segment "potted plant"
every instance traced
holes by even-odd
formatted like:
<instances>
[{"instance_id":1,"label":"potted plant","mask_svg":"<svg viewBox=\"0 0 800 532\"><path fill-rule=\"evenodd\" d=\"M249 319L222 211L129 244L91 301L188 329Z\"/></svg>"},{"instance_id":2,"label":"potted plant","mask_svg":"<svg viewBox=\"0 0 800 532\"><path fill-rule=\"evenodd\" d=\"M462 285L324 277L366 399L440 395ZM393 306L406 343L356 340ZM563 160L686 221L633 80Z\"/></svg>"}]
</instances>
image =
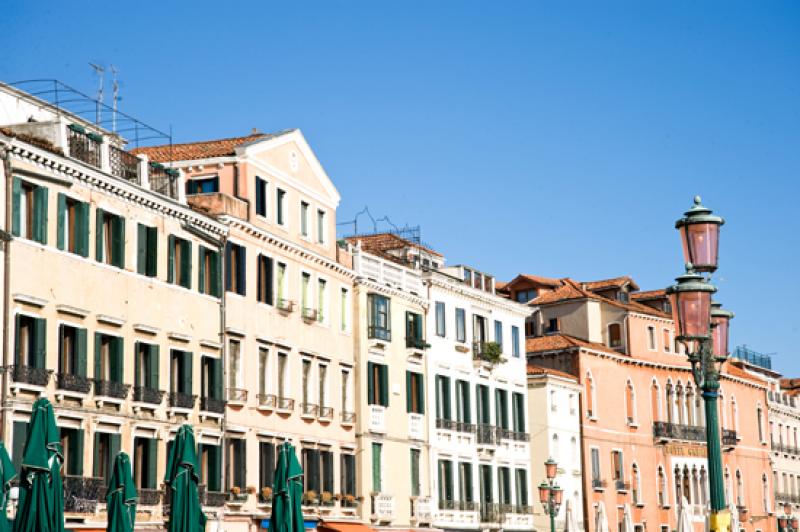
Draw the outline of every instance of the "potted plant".
<instances>
[{"instance_id":1,"label":"potted plant","mask_svg":"<svg viewBox=\"0 0 800 532\"><path fill-rule=\"evenodd\" d=\"M309 505L313 505L317 503L317 493L313 490L309 490L304 493L304 500L305 504Z\"/></svg>"},{"instance_id":2,"label":"potted plant","mask_svg":"<svg viewBox=\"0 0 800 532\"><path fill-rule=\"evenodd\" d=\"M242 494L241 488L238 486L232 486L230 490L230 501L237 503L242 503L246 500L247 496L246 494Z\"/></svg>"},{"instance_id":3,"label":"potted plant","mask_svg":"<svg viewBox=\"0 0 800 532\"><path fill-rule=\"evenodd\" d=\"M333 496L331 492L327 491L323 491L321 494L321 503L324 505L329 506L333 504Z\"/></svg>"},{"instance_id":4,"label":"potted plant","mask_svg":"<svg viewBox=\"0 0 800 532\"><path fill-rule=\"evenodd\" d=\"M356 505L357 500L354 494L345 494L342 499L345 506L352 507Z\"/></svg>"},{"instance_id":5,"label":"potted plant","mask_svg":"<svg viewBox=\"0 0 800 532\"><path fill-rule=\"evenodd\" d=\"M247 486L246 489L246 493L252 495L256 494L256 490L255 486Z\"/></svg>"},{"instance_id":6,"label":"potted plant","mask_svg":"<svg viewBox=\"0 0 800 532\"><path fill-rule=\"evenodd\" d=\"M272 497L272 488L270 487L262 487L260 492L262 501L268 502L271 501Z\"/></svg>"},{"instance_id":7,"label":"potted plant","mask_svg":"<svg viewBox=\"0 0 800 532\"><path fill-rule=\"evenodd\" d=\"M483 344L483 348L478 357L480 359L488 362L493 365L503 363L507 360L502 357L502 349L499 343L495 342L488 342Z\"/></svg>"}]
</instances>

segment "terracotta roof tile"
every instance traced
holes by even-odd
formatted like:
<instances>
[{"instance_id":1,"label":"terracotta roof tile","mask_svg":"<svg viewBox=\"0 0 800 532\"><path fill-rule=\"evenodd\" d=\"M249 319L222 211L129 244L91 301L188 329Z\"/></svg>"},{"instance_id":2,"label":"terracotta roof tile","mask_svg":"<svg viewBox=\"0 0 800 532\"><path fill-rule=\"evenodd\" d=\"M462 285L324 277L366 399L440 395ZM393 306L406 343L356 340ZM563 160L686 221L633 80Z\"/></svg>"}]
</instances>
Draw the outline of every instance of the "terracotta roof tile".
<instances>
[{"instance_id":1,"label":"terracotta roof tile","mask_svg":"<svg viewBox=\"0 0 800 532\"><path fill-rule=\"evenodd\" d=\"M619 355L620 353L602 344L582 340L578 338L563 334L554 334L538 337L526 338L526 353L565 350L576 348L584 348Z\"/></svg>"},{"instance_id":2,"label":"terracotta roof tile","mask_svg":"<svg viewBox=\"0 0 800 532\"><path fill-rule=\"evenodd\" d=\"M443 255L427 247L401 237L393 233L378 233L374 234L346 237L345 240L356 246L356 242L361 242L362 249L368 252L373 253L377 251L384 252L390 250L401 249L407 247L415 247L437 256L443 257Z\"/></svg>"},{"instance_id":3,"label":"terracotta roof tile","mask_svg":"<svg viewBox=\"0 0 800 532\"><path fill-rule=\"evenodd\" d=\"M571 279L562 279L563 284L560 288L543 294L528 303L528 305L535 306L571 300L582 299L592 299L600 301L613 306L635 312L652 315L664 318L671 318L672 316L663 312L643 304L633 301L626 303L604 297L584 288L581 284Z\"/></svg>"},{"instance_id":4,"label":"terracotta roof tile","mask_svg":"<svg viewBox=\"0 0 800 532\"><path fill-rule=\"evenodd\" d=\"M131 153L147 155L150 161L159 162L192 160L209 158L230 156L235 155L235 149L239 146L252 142L277 137L295 130L286 130L271 134L261 133L255 133L245 136L217 139L187 143L136 148Z\"/></svg>"},{"instance_id":5,"label":"terracotta roof tile","mask_svg":"<svg viewBox=\"0 0 800 532\"><path fill-rule=\"evenodd\" d=\"M643 300L658 299L666 297L666 293L665 289L658 289L646 291L634 292L630 294L631 299L636 300Z\"/></svg>"},{"instance_id":6,"label":"terracotta roof tile","mask_svg":"<svg viewBox=\"0 0 800 532\"><path fill-rule=\"evenodd\" d=\"M24 133L16 132L9 128L0 128L0 133L9 137L16 138L22 141L58 155L64 155L63 150L47 140L31 135Z\"/></svg>"},{"instance_id":7,"label":"terracotta roof tile","mask_svg":"<svg viewBox=\"0 0 800 532\"><path fill-rule=\"evenodd\" d=\"M526 280L538 284L545 286L553 287L557 287L561 285L561 280L553 278L546 277L529 274L520 274L507 284L511 285L521 280Z\"/></svg>"},{"instance_id":8,"label":"terracotta roof tile","mask_svg":"<svg viewBox=\"0 0 800 532\"><path fill-rule=\"evenodd\" d=\"M527 363L527 375L550 375L562 377L572 380L577 382L577 377L566 372L545 367L537 365L532 363Z\"/></svg>"},{"instance_id":9,"label":"terracotta roof tile","mask_svg":"<svg viewBox=\"0 0 800 532\"><path fill-rule=\"evenodd\" d=\"M635 290L639 290L639 287L631 277L627 276L621 276L621 277L587 282L583 283L587 290L599 290L611 288L620 288L628 284Z\"/></svg>"}]
</instances>

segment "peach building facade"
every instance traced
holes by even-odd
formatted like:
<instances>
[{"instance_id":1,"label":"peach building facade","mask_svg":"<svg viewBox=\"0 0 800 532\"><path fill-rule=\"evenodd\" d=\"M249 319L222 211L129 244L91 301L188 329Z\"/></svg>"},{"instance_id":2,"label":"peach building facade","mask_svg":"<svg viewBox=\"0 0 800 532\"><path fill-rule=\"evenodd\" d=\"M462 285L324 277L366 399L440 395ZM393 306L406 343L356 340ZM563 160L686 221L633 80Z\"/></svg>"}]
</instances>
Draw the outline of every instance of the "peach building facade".
<instances>
[{"instance_id":1,"label":"peach building facade","mask_svg":"<svg viewBox=\"0 0 800 532\"><path fill-rule=\"evenodd\" d=\"M663 294L650 294L646 304L636 300L637 285L627 277L591 283L580 283L565 278L557 288L545 288L528 302L534 311L526 344L529 361L574 375L582 383L581 420L586 522L587 530L595 531L598 506L603 504L610 528L619 527L625 511L630 511L636 532L675 530L678 505L685 499L696 530L704 530L708 495L703 403L682 350L675 345L673 322ZM723 370L720 402L726 498L738 516L740 530L755 531L775 530L771 470L765 412L757 407L766 403L767 382L757 373L749 370L736 361L729 361ZM514 298L515 288L513 281L508 288ZM519 279L519 286L528 286Z\"/></svg>"}]
</instances>

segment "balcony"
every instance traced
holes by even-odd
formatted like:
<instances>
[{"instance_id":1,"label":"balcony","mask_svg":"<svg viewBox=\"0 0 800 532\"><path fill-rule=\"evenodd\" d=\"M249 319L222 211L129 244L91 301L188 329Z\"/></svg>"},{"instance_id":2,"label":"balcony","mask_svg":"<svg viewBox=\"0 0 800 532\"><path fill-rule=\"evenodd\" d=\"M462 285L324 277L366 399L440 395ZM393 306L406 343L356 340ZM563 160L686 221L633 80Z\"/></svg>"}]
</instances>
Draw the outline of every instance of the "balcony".
<instances>
[{"instance_id":1,"label":"balcony","mask_svg":"<svg viewBox=\"0 0 800 532\"><path fill-rule=\"evenodd\" d=\"M19 366L9 366L8 368L10 371L12 379L15 382L44 387L49 383L50 376L54 371L46 369L34 367L17 365Z\"/></svg>"},{"instance_id":2,"label":"balcony","mask_svg":"<svg viewBox=\"0 0 800 532\"><path fill-rule=\"evenodd\" d=\"M279 412L288 413L293 411L295 402L293 398L278 397L277 405L277 409Z\"/></svg>"},{"instance_id":3,"label":"balcony","mask_svg":"<svg viewBox=\"0 0 800 532\"><path fill-rule=\"evenodd\" d=\"M800 495L796 495L791 493L781 492L775 492L775 498L776 502L785 503L791 503L800 504Z\"/></svg>"},{"instance_id":4,"label":"balcony","mask_svg":"<svg viewBox=\"0 0 800 532\"><path fill-rule=\"evenodd\" d=\"M139 386L133 388L133 401L155 405L160 405L164 396L165 392L163 391L147 387Z\"/></svg>"},{"instance_id":5,"label":"balcony","mask_svg":"<svg viewBox=\"0 0 800 532\"><path fill-rule=\"evenodd\" d=\"M113 381L100 379L94 379L94 396L106 397L114 399L123 400L127 397L129 389L132 386Z\"/></svg>"},{"instance_id":6,"label":"balcony","mask_svg":"<svg viewBox=\"0 0 800 532\"><path fill-rule=\"evenodd\" d=\"M706 442L706 431L704 427L700 426L696 426L684 425L666 422L653 422L653 432L655 438L664 441L674 439L687 441Z\"/></svg>"},{"instance_id":7,"label":"balcony","mask_svg":"<svg viewBox=\"0 0 800 532\"><path fill-rule=\"evenodd\" d=\"M502 349L499 343L493 342L474 341L473 344L473 360L477 362L486 363L494 365L503 361L502 354Z\"/></svg>"},{"instance_id":8,"label":"balcony","mask_svg":"<svg viewBox=\"0 0 800 532\"><path fill-rule=\"evenodd\" d=\"M382 340L387 342L391 342L391 330L387 328L374 325L368 325L368 338L373 339Z\"/></svg>"},{"instance_id":9,"label":"balcony","mask_svg":"<svg viewBox=\"0 0 800 532\"><path fill-rule=\"evenodd\" d=\"M197 396L180 392L170 392L169 397L169 406L173 408L189 409L190 410L194 408Z\"/></svg>"},{"instance_id":10,"label":"balcony","mask_svg":"<svg viewBox=\"0 0 800 532\"><path fill-rule=\"evenodd\" d=\"M466 434L474 434L476 430L476 425L469 423L465 422L457 421L455 431Z\"/></svg>"},{"instance_id":11,"label":"balcony","mask_svg":"<svg viewBox=\"0 0 800 532\"><path fill-rule=\"evenodd\" d=\"M228 215L242 219L247 219L248 213L248 205L246 201L221 192L210 192L208 193L202 193L188 194L186 198L188 204L195 209L215 216L222 215Z\"/></svg>"},{"instance_id":12,"label":"balcony","mask_svg":"<svg viewBox=\"0 0 800 532\"><path fill-rule=\"evenodd\" d=\"M393 519L394 511L394 497L395 496L383 493L372 495L372 520L380 522L389 522Z\"/></svg>"},{"instance_id":13,"label":"balcony","mask_svg":"<svg viewBox=\"0 0 800 532\"><path fill-rule=\"evenodd\" d=\"M529 433L520 431L512 431L511 438L513 440L519 442L528 442L530 441L530 437Z\"/></svg>"},{"instance_id":14,"label":"balcony","mask_svg":"<svg viewBox=\"0 0 800 532\"><path fill-rule=\"evenodd\" d=\"M315 404L309 403L300 403L300 413L301 417L308 418L312 418L312 419L317 417L319 413L319 406Z\"/></svg>"},{"instance_id":15,"label":"balcony","mask_svg":"<svg viewBox=\"0 0 800 532\"><path fill-rule=\"evenodd\" d=\"M722 429L721 442L722 440L722 446L730 450L734 448L737 444L738 440L738 436L736 430Z\"/></svg>"},{"instance_id":16,"label":"balcony","mask_svg":"<svg viewBox=\"0 0 800 532\"><path fill-rule=\"evenodd\" d=\"M247 402L248 394L248 390L239 388L227 388L226 390L227 404L230 406L243 406Z\"/></svg>"},{"instance_id":17,"label":"balcony","mask_svg":"<svg viewBox=\"0 0 800 532\"><path fill-rule=\"evenodd\" d=\"M325 421L329 421L333 419L334 411L333 407L323 406L319 408L319 414L318 416L320 420Z\"/></svg>"},{"instance_id":18,"label":"balcony","mask_svg":"<svg viewBox=\"0 0 800 532\"><path fill-rule=\"evenodd\" d=\"M424 350L430 348L430 344L426 343L424 339L420 338L410 337L406 337L406 347L410 349L420 350Z\"/></svg>"},{"instance_id":19,"label":"balcony","mask_svg":"<svg viewBox=\"0 0 800 532\"><path fill-rule=\"evenodd\" d=\"M304 306L301 310L301 316L304 321L309 322L316 322L318 318L318 313L317 309L309 308Z\"/></svg>"},{"instance_id":20,"label":"balcony","mask_svg":"<svg viewBox=\"0 0 800 532\"><path fill-rule=\"evenodd\" d=\"M157 489L153 489L137 488L138 498L139 496L138 504L141 506L157 506L161 501L162 490Z\"/></svg>"},{"instance_id":21,"label":"balcony","mask_svg":"<svg viewBox=\"0 0 800 532\"><path fill-rule=\"evenodd\" d=\"M497 445L497 431L493 425L483 423L479 423L476 427L476 435L478 444L487 445Z\"/></svg>"},{"instance_id":22,"label":"balcony","mask_svg":"<svg viewBox=\"0 0 800 532\"><path fill-rule=\"evenodd\" d=\"M457 422L451 419L437 418L435 422L437 429L452 430L456 430Z\"/></svg>"},{"instance_id":23,"label":"balcony","mask_svg":"<svg viewBox=\"0 0 800 532\"><path fill-rule=\"evenodd\" d=\"M382 285L388 285L401 290L416 294L423 294L423 287L421 277L419 272L409 269L403 267L390 261L384 260L380 258L356 252L353 257L353 268L358 276L366 277Z\"/></svg>"},{"instance_id":24,"label":"balcony","mask_svg":"<svg viewBox=\"0 0 800 532\"><path fill-rule=\"evenodd\" d=\"M272 394L258 394L257 398L258 400L258 408L262 410L272 410L276 407L277 401L276 395Z\"/></svg>"},{"instance_id":25,"label":"balcony","mask_svg":"<svg viewBox=\"0 0 800 532\"><path fill-rule=\"evenodd\" d=\"M341 421L343 425L348 425L352 426L356 420L356 412L348 412L346 411L341 413Z\"/></svg>"},{"instance_id":26,"label":"balcony","mask_svg":"<svg viewBox=\"0 0 800 532\"><path fill-rule=\"evenodd\" d=\"M227 499L227 494L223 492L205 491L203 496L201 500L202 505L208 507L214 507L218 508L224 506Z\"/></svg>"},{"instance_id":27,"label":"balcony","mask_svg":"<svg viewBox=\"0 0 800 532\"><path fill-rule=\"evenodd\" d=\"M424 440L424 416L421 414L409 413L409 425L408 430L410 439L419 440Z\"/></svg>"},{"instance_id":28,"label":"balcony","mask_svg":"<svg viewBox=\"0 0 800 532\"><path fill-rule=\"evenodd\" d=\"M601 491L607 487L607 481L603 479L597 478L593 478L591 482L592 488L597 491Z\"/></svg>"},{"instance_id":29,"label":"balcony","mask_svg":"<svg viewBox=\"0 0 800 532\"><path fill-rule=\"evenodd\" d=\"M417 497L412 499L412 519L415 519L418 524L429 524L433 521L432 502L430 497Z\"/></svg>"},{"instance_id":30,"label":"balcony","mask_svg":"<svg viewBox=\"0 0 800 532\"><path fill-rule=\"evenodd\" d=\"M497 523L501 521L501 516L500 505L495 503L481 503L479 507L480 522L485 523Z\"/></svg>"},{"instance_id":31,"label":"balcony","mask_svg":"<svg viewBox=\"0 0 800 532\"><path fill-rule=\"evenodd\" d=\"M91 388L91 382L88 378L68 373L57 373L57 389L85 394L89 392Z\"/></svg>"},{"instance_id":32,"label":"balcony","mask_svg":"<svg viewBox=\"0 0 800 532\"><path fill-rule=\"evenodd\" d=\"M221 414L225 411L225 401L218 399L207 397L201 397L200 404L200 410L207 412Z\"/></svg>"},{"instance_id":33,"label":"balcony","mask_svg":"<svg viewBox=\"0 0 800 532\"><path fill-rule=\"evenodd\" d=\"M125 180L138 185L141 184L139 173L139 157L113 145L109 145L109 159L111 174Z\"/></svg>"},{"instance_id":34,"label":"balcony","mask_svg":"<svg viewBox=\"0 0 800 532\"><path fill-rule=\"evenodd\" d=\"M626 492L630 490L630 483L625 481L622 479L616 479L614 482L616 491L621 492Z\"/></svg>"},{"instance_id":35,"label":"balcony","mask_svg":"<svg viewBox=\"0 0 800 532\"><path fill-rule=\"evenodd\" d=\"M149 172L150 186L151 190L174 199L178 198L177 184L179 174L177 170L168 168L161 164L156 162L151 162L149 165Z\"/></svg>"},{"instance_id":36,"label":"balcony","mask_svg":"<svg viewBox=\"0 0 800 532\"><path fill-rule=\"evenodd\" d=\"M87 133L82 126L75 124L70 124L67 128L67 143L70 156L96 168L101 168L101 152L102 136L92 133Z\"/></svg>"},{"instance_id":37,"label":"balcony","mask_svg":"<svg viewBox=\"0 0 800 532\"><path fill-rule=\"evenodd\" d=\"M438 506L439 510L453 510L457 508L457 502L453 500L440 499L438 502Z\"/></svg>"},{"instance_id":38,"label":"balcony","mask_svg":"<svg viewBox=\"0 0 800 532\"><path fill-rule=\"evenodd\" d=\"M386 432L386 408L378 405L369 405L369 430L373 432L383 433Z\"/></svg>"},{"instance_id":39,"label":"balcony","mask_svg":"<svg viewBox=\"0 0 800 532\"><path fill-rule=\"evenodd\" d=\"M68 475L63 477L64 503L64 511L72 513L95 513L99 501L104 501L106 492L106 481L102 478L75 476Z\"/></svg>"},{"instance_id":40,"label":"balcony","mask_svg":"<svg viewBox=\"0 0 800 532\"><path fill-rule=\"evenodd\" d=\"M290 313L294 311L294 301L286 299L280 298L276 300L276 308L280 311L284 313Z\"/></svg>"},{"instance_id":41,"label":"balcony","mask_svg":"<svg viewBox=\"0 0 800 532\"><path fill-rule=\"evenodd\" d=\"M500 427L496 427L498 440L512 440L513 438L514 431L506 428Z\"/></svg>"}]
</instances>

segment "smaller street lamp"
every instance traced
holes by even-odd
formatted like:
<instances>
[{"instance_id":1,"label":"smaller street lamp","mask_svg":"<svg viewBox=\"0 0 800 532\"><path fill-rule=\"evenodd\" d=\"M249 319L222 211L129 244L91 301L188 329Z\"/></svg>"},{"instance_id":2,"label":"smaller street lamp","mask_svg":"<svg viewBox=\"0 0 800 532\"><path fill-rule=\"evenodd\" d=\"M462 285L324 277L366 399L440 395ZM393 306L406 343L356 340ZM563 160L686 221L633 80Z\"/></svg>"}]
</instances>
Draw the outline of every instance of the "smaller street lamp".
<instances>
[{"instance_id":1,"label":"smaller street lamp","mask_svg":"<svg viewBox=\"0 0 800 532\"><path fill-rule=\"evenodd\" d=\"M713 346L712 349L714 356L718 359L723 359L728 357L729 353L728 345L729 325L730 320L734 318L734 313L730 311L721 308L721 304L716 302L711 302L712 341Z\"/></svg>"},{"instance_id":2,"label":"smaller street lamp","mask_svg":"<svg viewBox=\"0 0 800 532\"><path fill-rule=\"evenodd\" d=\"M800 524L797 517L793 515L791 504L788 503L783 506L784 514L778 517L778 524L779 532L798 532L798 528Z\"/></svg>"},{"instance_id":3,"label":"smaller street lamp","mask_svg":"<svg viewBox=\"0 0 800 532\"><path fill-rule=\"evenodd\" d=\"M697 272L714 272L718 265L718 255L719 233L720 226L724 224L724 219L713 214L711 210L703 206L699 196L695 196L693 206L684 213L684 217L678 220L674 226L680 231L685 262L692 264Z\"/></svg>"},{"instance_id":4,"label":"smaller street lamp","mask_svg":"<svg viewBox=\"0 0 800 532\"><path fill-rule=\"evenodd\" d=\"M552 458L548 458L544 463L547 480L539 484L538 488L540 501L543 506L545 512L550 518L550 524L551 532L555 532L555 518L562 503L563 491L555 482L557 470L557 463Z\"/></svg>"}]
</instances>

